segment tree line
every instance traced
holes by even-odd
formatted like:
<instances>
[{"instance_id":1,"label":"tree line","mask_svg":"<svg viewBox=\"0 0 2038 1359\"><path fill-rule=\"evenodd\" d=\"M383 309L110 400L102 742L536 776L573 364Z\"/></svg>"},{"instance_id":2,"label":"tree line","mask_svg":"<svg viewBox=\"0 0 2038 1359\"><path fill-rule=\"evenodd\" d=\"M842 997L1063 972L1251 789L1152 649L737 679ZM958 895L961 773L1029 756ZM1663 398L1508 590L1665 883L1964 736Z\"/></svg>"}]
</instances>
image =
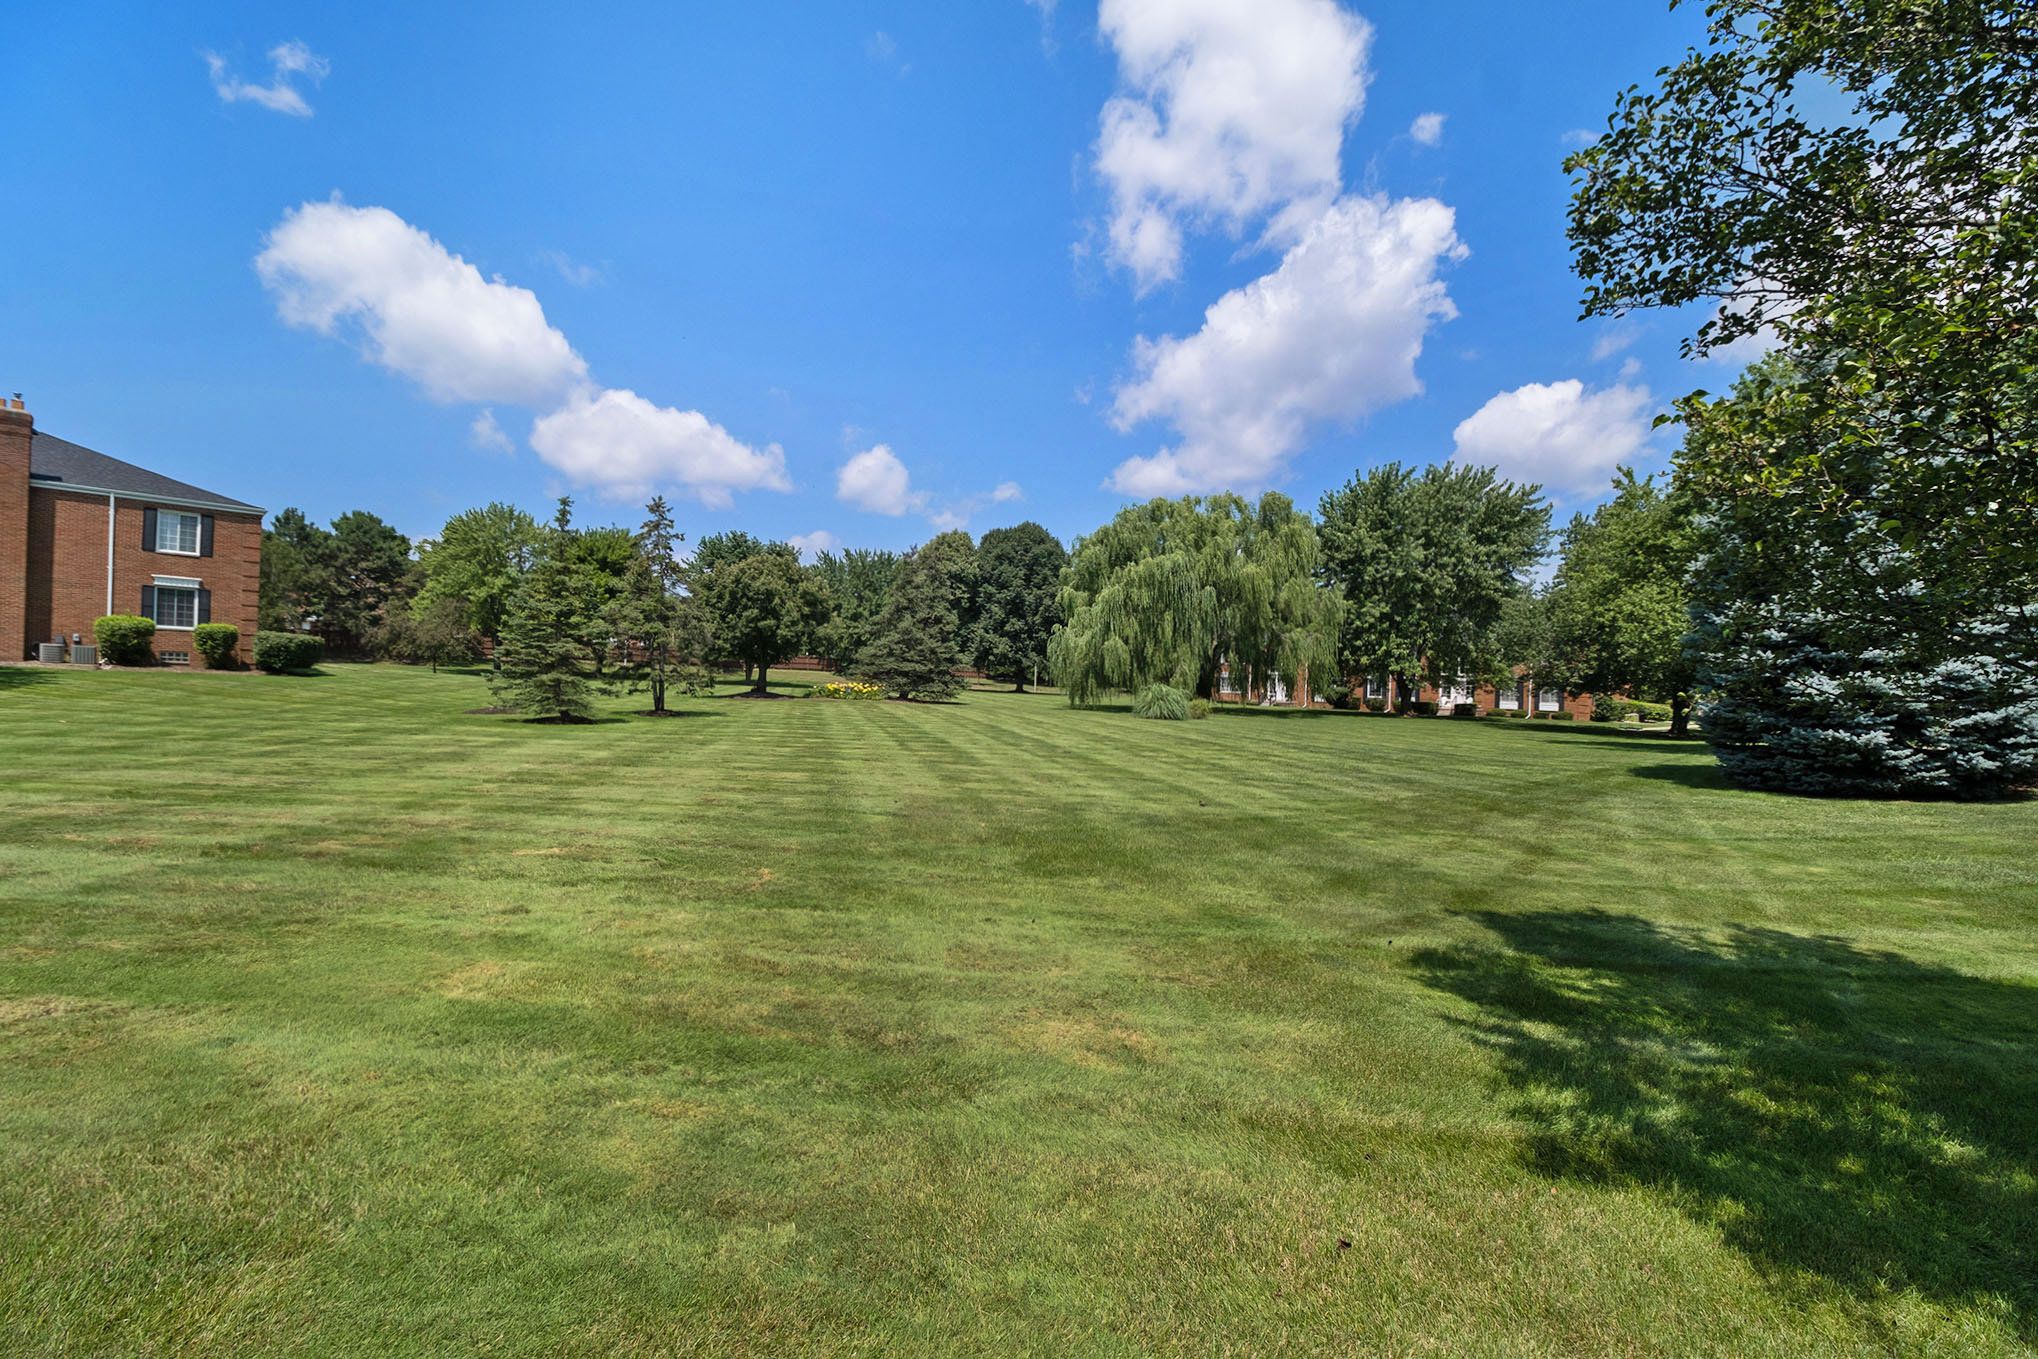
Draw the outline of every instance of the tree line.
<instances>
[{"instance_id":1,"label":"tree line","mask_svg":"<svg viewBox=\"0 0 2038 1359\"><path fill-rule=\"evenodd\" d=\"M370 511L351 511L321 527L293 508L279 513L263 537L261 627L317 634L334 655L438 665L489 659L505 703L552 721L585 718L597 693L647 692L653 713L665 713L668 692L701 692L719 663L740 668L752 693L765 694L770 669L802 653L877 682L898 697L945 698L961 686L957 671L971 667L1022 690L1045 672L1047 639L1060 620L1056 597L1066 549L1045 527L1029 522L986 532L980 541L959 530L941 533L908 553L852 549L803 563L796 548L738 530L708 535L688 549L668 504L658 497L637 529L577 526L569 498L544 525L518 507L495 503L452 516L436 536L413 543Z\"/></svg>"}]
</instances>

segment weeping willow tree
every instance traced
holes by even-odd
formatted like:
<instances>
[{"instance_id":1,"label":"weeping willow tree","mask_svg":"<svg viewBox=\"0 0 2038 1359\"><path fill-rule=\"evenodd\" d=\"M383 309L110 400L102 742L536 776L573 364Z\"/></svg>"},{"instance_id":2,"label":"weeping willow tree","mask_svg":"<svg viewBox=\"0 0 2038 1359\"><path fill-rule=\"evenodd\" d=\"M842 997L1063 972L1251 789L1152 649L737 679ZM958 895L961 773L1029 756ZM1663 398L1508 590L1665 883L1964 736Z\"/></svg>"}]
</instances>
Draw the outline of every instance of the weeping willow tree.
<instances>
[{"instance_id":1,"label":"weeping willow tree","mask_svg":"<svg viewBox=\"0 0 2038 1359\"><path fill-rule=\"evenodd\" d=\"M1049 643L1049 664L1073 703L1089 702L1108 691L1135 691L1157 682L1208 697L1214 690L1221 663L1251 675L1324 673L1332 668L1342 611L1341 595L1318 585L1319 552L1313 523L1284 496L1268 492L1255 504L1234 495L1157 499L1122 511L1111 523L1079 541L1065 573L1059 603L1066 622Z\"/></svg>"}]
</instances>

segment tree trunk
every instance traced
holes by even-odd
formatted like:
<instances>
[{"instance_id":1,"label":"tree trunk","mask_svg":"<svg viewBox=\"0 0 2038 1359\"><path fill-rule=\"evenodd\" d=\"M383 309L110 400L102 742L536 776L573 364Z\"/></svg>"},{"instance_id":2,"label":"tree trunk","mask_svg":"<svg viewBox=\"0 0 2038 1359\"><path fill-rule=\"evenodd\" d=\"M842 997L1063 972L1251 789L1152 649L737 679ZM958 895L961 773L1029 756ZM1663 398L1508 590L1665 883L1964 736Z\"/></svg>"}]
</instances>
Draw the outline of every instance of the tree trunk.
<instances>
[{"instance_id":1,"label":"tree trunk","mask_svg":"<svg viewBox=\"0 0 2038 1359\"><path fill-rule=\"evenodd\" d=\"M1689 719L1688 696L1680 692L1673 695L1671 703L1671 717L1670 734L1674 737L1684 737L1688 735Z\"/></svg>"},{"instance_id":2,"label":"tree trunk","mask_svg":"<svg viewBox=\"0 0 2038 1359\"><path fill-rule=\"evenodd\" d=\"M1025 675L1022 673L1015 684L1013 693L1023 693L1027 692Z\"/></svg>"},{"instance_id":3,"label":"tree trunk","mask_svg":"<svg viewBox=\"0 0 2038 1359\"><path fill-rule=\"evenodd\" d=\"M756 678L751 692L761 695L767 693L768 666L760 664L755 667Z\"/></svg>"},{"instance_id":4,"label":"tree trunk","mask_svg":"<svg viewBox=\"0 0 2038 1359\"><path fill-rule=\"evenodd\" d=\"M665 711L666 693L666 685L663 679L654 678L651 683L651 691L653 702L653 713L661 714Z\"/></svg>"},{"instance_id":5,"label":"tree trunk","mask_svg":"<svg viewBox=\"0 0 2038 1359\"><path fill-rule=\"evenodd\" d=\"M752 682L755 668L754 663L749 661L745 661L743 669L743 679L746 684Z\"/></svg>"}]
</instances>

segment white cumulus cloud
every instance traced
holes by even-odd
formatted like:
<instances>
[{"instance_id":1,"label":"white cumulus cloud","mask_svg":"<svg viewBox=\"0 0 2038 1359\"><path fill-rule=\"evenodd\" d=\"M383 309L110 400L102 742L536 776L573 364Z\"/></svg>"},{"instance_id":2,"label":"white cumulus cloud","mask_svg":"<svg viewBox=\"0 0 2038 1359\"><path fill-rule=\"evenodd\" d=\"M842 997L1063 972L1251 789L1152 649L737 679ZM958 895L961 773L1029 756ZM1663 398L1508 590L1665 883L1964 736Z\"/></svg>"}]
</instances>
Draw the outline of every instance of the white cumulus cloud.
<instances>
[{"instance_id":1,"label":"white cumulus cloud","mask_svg":"<svg viewBox=\"0 0 2038 1359\"><path fill-rule=\"evenodd\" d=\"M268 235L254 265L286 324L352 339L368 359L413 381L434 401L514 404L540 412L529 441L541 458L577 483L622 497L668 486L713 506L727 506L734 490L792 490L779 445L749 446L698 411L658 405L627 389L601 387L591 381L585 361L548 321L534 293L482 272L386 208L350 206L336 199L290 210ZM505 448L510 444L492 410L484 410L469 428L477 446Z\"/></svg>"},{"instance_id":2,"label":"white cumulus cloud","mask_svg":"<svg viewBox=\"0 0 2038 1359\"><path fill-rule=\"evenodd\" d=\"M282 42L270 50L271 80L266 86L242 80L232 74L224 58L212 52L204 53L214 89L222 102L252 102L277 112L300 117L310 117L314 112L295 84L300 77L317 86L330 71L329 62L314 53L302 41Z\"/></svg>"},{"instance_id":3,"label":"white cumulus cloud","mask_svg":"<svg viewBox=\"0 0 2038 1359\"><path fill-rule=\"evenodd\" d=\"M556 402L587 378L587 366L561 333L549 324L533 292L483 275L472 265L386 208L353 206L336 200L308 203L289 212L269 234L254 266L286 323L334 336L344 327L369 359L414 381L435 401L507 402L538 407Z\"/></svg>"},{"instance_id":4,"label":"white cumulus cloud","mask_svg":"<svg viewBox=\"0 0 2038 1359\"><path fill-rule=\"evenodd\" d=\"M911 490L909 471L887 445L881 443L853 455L842 464L837 475L837 499L868 512L891 516L901 516L918 509L925 503L925 497Z\"/></svg>"},{"instance_id":5,"label":"white cumulus cloud","mask_svg":"<svg viewBox=\"0 0 2038 1359\"><path fill-rule=\"evenodd\" d=\"M1191 336L1136 340L1133 354L1136 377L1116 391L1112 420L1122 431L1153 418L1170 422L1181 438L1175 446L1119 464L1110 484L1127 495L1151 496L1260 486L1277 475L1317 421L1354 419L1423 390L1413 368L1431 324L1457 314L1437 273L1440 263L1463 256L1451 208L1432 199L1389 201L1383 197L1350 197L1339 201L1314 222L1273 272L1224 296L1206 311L1202 328Z\"/></svg>"},{"instance_id":6,"label":"white cumulus cloud","mask_svg":"<svg viewBox=\"0 0 2038 1359\"><path fill-rule=\"evenodd\" d=\"M1130 271L1139 292L1180 276L1183 228L1215 223L1236 236L1260 220L1275 244L1284 244L1336 197L1341 183L1340 155L1344 130L1363 108L1371 28L1331 0L1101 0L1099 28L1116 53L1123 90L1102 107L1094 167L1112 193L1107 252L1112 262Z\"/></svg>"},{"instance_id":7,"label":"white cumulus cloud","mask_svg":"<svg viewBox=\"0 0 2038 1359\"><path fill-rule=\"evenodd\" d=\"M1446 120L1446 115L1439 112L1426 112L1417 116L1412 122L1409 129L1409 135L1417 143L1426 146L1437 146L1441 141Z\"/></svg>"},{"instance_id":8,"label":"white cumulus cloud","mask_svg":"<svg viewBox=\"0 0 2038 1359\"><path fill-rule=\"evenodd\" d=\"M576 392L563 407L534 421L530 444L546 462L578 481L601 486L615 494L641 495L658 486L678 483L707 506L722 508L732 504L732 490L792 490L782 449L775 443L760 449L747 445L697 411L658 406L629 389Z\"/></svg>"},{"instance_id":9,"label":"white cumulus cloud","mask_svg":"<svg viewBox=\"0 0 2038 1359\"><path fill-rule=\"evenodd\" d=\"M1550 383L1531 383L1495 396L1453 431L1459 461L1494 466L1511 479L1538 482L1559 495L1584 495L1604 490L1619 464L1630 463L1649 437L1657 405L1647 387L1620 383L1595 391L1576 378Z\"/></svg>"}]
</instances>

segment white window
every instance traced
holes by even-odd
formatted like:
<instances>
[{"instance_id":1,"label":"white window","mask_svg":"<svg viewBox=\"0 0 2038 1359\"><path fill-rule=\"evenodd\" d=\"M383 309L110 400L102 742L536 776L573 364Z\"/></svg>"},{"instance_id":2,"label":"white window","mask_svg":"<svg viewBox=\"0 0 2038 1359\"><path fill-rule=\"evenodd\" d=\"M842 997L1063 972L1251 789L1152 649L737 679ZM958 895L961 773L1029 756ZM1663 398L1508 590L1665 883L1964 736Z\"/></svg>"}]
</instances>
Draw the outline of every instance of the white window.
<instances>
[{"instance_id":1,"label":"white window","mask_svg":"<svg viewBox=\"0 0 2038 1359\"><path fill-rule=\"evenodd\" d=\"M1386 680L1384 676L1375 675L1366 677L1364 687L1364 697L1369 700L1384 700L1386 696Z\"/></svg>"},{"instance_id":2,"label":"white window","mask_svg":"<svg viewBox=\"0 0 2038 1359\"><path fill-rule=\"evenodd\" d=\"M189 630L195 627L197 619L197 589L186 587L156 586L155 591L155 621L159 628Z\"/></svg>"},{"instance_id":3,"label":"white window","mask_svg":"<svg viewBox=\"0 0 2038 1359\"><path fill-rule=\"evenodd\" d=\"M196 555L200 553L201 535L201 515L190 513L162 510L157 515L156 552Z\"/></svg>"},{"instance_id":4,"label":"white window","mask_svg":"<svg viewBox=\"0 0 2038 1359\"><path fill-rule=\"evenodd\" d=\"M1521 708L1521 692L1518 687L1510 685L1509 687L1499 690L1496 697L1498 709L1513 711Z\"/></svg>"},{"instance_id":5,"label":"white window","mask_svg":"<svg viewBox=\"0 0 2038 1359\"><path fill-rule=\"evenodd\" d=\"M1471 677L1465 674L1458 674L1450 685L1442 689L1439 696L1439 708L1445 708L1458 704L1466 704L1474 702L1474 692Z\"/></svg>"},{"instance_id":6,"label":"white window","mask_svg":"<svg viewBox=\"0 0 2038 1359\"><path fill-rule=\"evenodd\" d=\"M1537 707L1539 711L1546 712L1558 711L1561 707L1561 692L1559 688L1545 687L1537 690Z\"/></svg>"}]
</instances>

